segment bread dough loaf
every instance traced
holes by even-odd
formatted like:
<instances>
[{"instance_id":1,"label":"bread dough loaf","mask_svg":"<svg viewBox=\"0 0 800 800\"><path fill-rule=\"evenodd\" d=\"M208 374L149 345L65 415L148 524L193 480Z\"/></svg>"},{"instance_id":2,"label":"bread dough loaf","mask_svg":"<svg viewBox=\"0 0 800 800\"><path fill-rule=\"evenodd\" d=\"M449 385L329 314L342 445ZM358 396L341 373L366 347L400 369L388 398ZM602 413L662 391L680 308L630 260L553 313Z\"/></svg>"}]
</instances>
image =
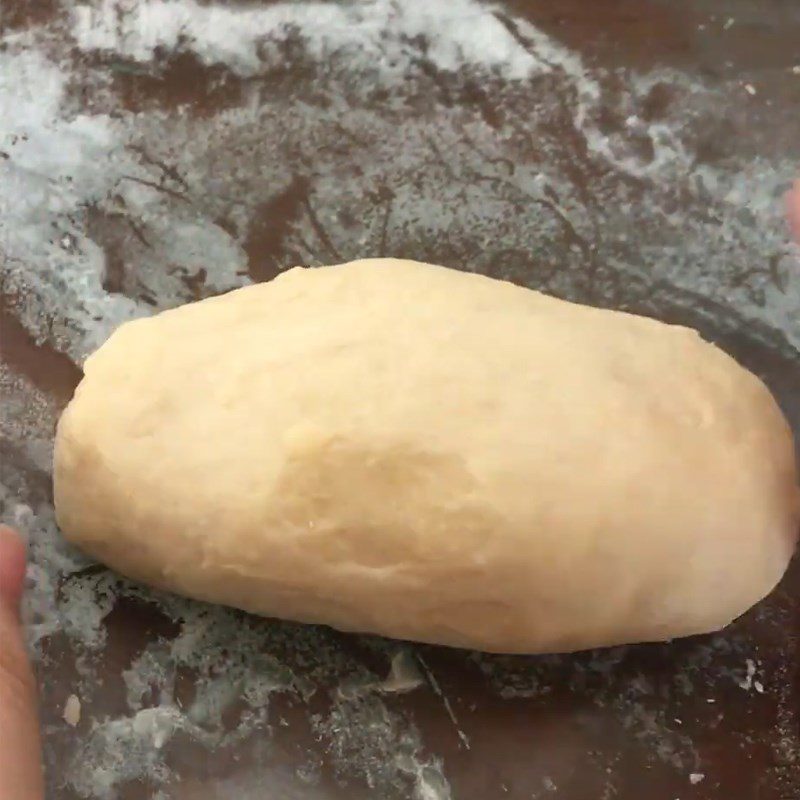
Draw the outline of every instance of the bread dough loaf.
<instances>
[{"instance_id":1,"label":"bread dough loaf","mask_svg":"<svg viewBox=\"0 0 800 800\"><path fill-rule=\"evenodd\" d=\"M317 269L293 269L276 279L123 325L86 363L85 377L59 423L55 459L55 496L59 524L70 541L127 576L184 594L266 615L397 637L502 652L564 651L707 632L725 625L769 592L784 572L795 546L800 510L793 441L787 424L763 383L693 331L626 314L575 305L489 278L409 261L380 259Z\"/></svg>"}]
</instances>

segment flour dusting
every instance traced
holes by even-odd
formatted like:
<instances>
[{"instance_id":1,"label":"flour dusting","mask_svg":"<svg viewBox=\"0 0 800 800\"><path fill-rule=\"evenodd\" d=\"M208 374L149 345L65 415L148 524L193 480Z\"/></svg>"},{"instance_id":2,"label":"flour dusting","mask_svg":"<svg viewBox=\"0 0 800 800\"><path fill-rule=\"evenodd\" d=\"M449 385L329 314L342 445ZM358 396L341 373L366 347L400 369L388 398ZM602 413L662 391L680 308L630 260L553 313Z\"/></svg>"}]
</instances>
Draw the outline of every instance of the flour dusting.
<instances>
[{"instance_id":1,"label":"flour dusting","mask_svg":"<svg viewBox=\"0 0 800 800\"><path fill-rule=\"evenodd\" d=\"M81 50L105 50L141 62L152 59L157 48L169 51L186 48L197 54L205 64L223 63L245 77L276 67L276 48L299 31L311 56L317 60L343 56L354 60L357 67L367 61L399 77L417 55L413 40L423 38L427 40L426 54L439 69L455 71L472 62L500 71L509 78L522 78L546 66L517 42L500 21L474 0L452 0L440 9L425 0L407 0L402 3L383 0L361 3L306 2L302 3L278 2L263 8L234 7L200 4L191 0L146 0L124 3L114 0L102 0L75 6L73 34Z\"/></svg>"}]
</instances>

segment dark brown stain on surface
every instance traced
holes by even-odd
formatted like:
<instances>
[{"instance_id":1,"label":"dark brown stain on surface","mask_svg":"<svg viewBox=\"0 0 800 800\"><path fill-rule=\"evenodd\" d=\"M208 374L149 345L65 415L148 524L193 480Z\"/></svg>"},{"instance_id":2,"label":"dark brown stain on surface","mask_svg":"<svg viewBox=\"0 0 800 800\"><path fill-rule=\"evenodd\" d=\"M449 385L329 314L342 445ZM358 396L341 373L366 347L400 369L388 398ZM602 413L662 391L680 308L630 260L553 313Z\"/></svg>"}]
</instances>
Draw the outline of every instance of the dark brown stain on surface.
<instances>
[{"instance_id":1,"label":"dark brown stain on surface","mask_svg":"<svg viewBox=\"0 0 800 800\"><path fill-rule=\"evenodd\" d=\"M4 0L0 6L0 34L12 29L22 29L34 25L41 25L53 19L59 11L59 0Z\"/></svg>"},{"instance_id":2,"label":"dark brown stain on surface","mask_svg":"<svg viewBox=\"0 0 800 800\"><path fill-rule=\"evenodd\" d=\"M310 188L310 181L302 175L295 175L285 188L258 206L251 220L250 227L243 245L248 258L248 269L250 277L257 282L267 281L274 277L287 265L284 244L284 239L297 218L305 212Z\"/></svg>"},{"instance_id":3,"label":"dark brown stain on surface","mask_svg":"<svg viewBox=\"0 0 800 800\"><path fill-rule=\"evenodd\" d=\"M66 356L47 343L37 344L14 316L14 298L7 295L0 295L0 357L13 371L25 376L40 390L52 396L62 404L66 404L82 376L81 370Z\"/></svg>"},{"instance_id":4,"label":"dark brown stain on surface","mask_svg":"<svg viewBox=\"0 0 800 800\"><path fill-rule=\"evenodd\" d=\"M133 112L155 108L172 109L184 106L190 108L192 112L202 117L226 108L236 107L241 104L244 90L244 81L223 65L203 65L195 54L189 51L172 54L157 52L154 62L146 64L106 59L106 66L112 78L112 86L126 109Z\"/></svg>"}]
</instances>

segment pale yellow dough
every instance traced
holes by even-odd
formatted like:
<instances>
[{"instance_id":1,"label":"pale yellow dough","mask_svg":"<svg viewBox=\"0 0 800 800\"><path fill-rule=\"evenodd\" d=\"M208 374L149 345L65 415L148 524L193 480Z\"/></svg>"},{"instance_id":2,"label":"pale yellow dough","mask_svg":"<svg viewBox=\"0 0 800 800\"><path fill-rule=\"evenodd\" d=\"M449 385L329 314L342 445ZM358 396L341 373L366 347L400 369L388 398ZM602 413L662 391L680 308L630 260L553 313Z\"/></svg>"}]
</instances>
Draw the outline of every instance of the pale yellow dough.
<instances>
[{"instance_id":1,"label":"pale yellow dough","mask_svg":"<svg viewBox=\"0 0 800 800\"><path fill-rule=\"evenodd\" d=\"M85 377L58 425L54 496L63 533L83 550L131 577L190 596L266 615L397 637L502 652L566 651L640 640L658 640L719 629L772 590L790 561L800 523L800 495L790 429L763 383L693 331L640 317L575 305L489 278L409 261L378 259L319 269L293 269L274 280L123 325L86 363Z\"/></svg>"}]
</instances>

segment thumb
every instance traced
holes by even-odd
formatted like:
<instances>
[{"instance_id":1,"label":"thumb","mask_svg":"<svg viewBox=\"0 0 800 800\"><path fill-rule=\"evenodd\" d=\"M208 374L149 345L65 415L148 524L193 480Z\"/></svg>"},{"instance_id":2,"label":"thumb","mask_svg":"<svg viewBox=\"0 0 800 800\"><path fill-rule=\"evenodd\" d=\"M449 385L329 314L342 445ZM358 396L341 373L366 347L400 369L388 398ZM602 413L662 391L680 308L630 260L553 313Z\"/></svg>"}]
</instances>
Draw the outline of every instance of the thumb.
<instances>
[{"instance_id":1,"label":"thumb","mask_svg":"<svg viewBox=\"0 0 800 800\"><path fill-rule=\"evenodd\" d=\"M9 528L0 525L0 800L41 800L44 796L36 699L36 686L27 656L23 633L19 618L19 605L25 574L25 546L17 534Z\"/></svg>"}]
</instances>

